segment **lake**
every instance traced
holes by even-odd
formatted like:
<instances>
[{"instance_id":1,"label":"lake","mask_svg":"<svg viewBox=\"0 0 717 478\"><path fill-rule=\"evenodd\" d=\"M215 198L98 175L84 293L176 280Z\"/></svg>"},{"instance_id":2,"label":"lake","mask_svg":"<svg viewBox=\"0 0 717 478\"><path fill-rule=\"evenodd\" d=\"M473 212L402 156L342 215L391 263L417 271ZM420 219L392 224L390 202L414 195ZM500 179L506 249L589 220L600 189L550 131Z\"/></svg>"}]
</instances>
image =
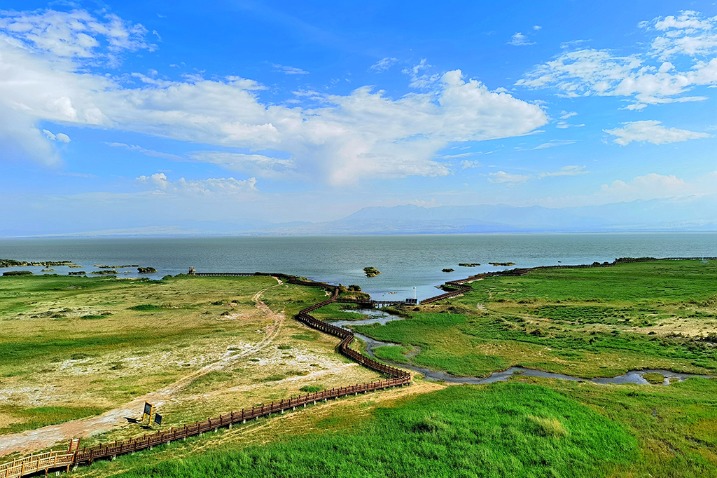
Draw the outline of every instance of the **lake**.
<instances>
[{"instance_id":1,"label":"lake","mask_svg":"<svg viewBox=\"0 0 717 478\"><path fill-rule=\"evenodd\" d=\"M158 273L148 276L153 278L184 273L192 266L199 272L281 272L333 283L357 284L378 300L401 300L414 294L414 286L419 300L437 294L435 287L448 280L458 279L481 272L506 269L492 266L488 262L514 262L516 267L578 264L611 261L619 257L717 257L717 233L641 233L634 234L439 235L323 237L193 237L169 238L64 238L0 239L0 258L30 261L55 260L69 260L81 265L88 274L97 269L96 265L121 265L132 264L155 267ZM367 266L375 266L382 273L374 278L366 278L362 269ZM136 277L136 268L120 269L120 276ZM54 267L57 274L67 274L72 268ZM458 263L480 263L480 267L460 267ZM18 268L40 273L41 267ZM444 273L443 268L453 268L454 272Z\"/></svg>"}]
</instances>

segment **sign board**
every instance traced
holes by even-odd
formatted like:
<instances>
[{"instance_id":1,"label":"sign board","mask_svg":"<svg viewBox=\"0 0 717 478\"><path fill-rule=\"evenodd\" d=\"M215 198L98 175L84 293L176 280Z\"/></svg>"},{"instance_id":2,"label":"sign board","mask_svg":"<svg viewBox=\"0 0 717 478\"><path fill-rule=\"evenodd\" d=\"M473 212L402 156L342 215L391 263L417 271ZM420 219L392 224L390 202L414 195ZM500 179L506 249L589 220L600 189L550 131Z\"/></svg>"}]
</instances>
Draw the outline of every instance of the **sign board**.
<instances>
[{"instance_id":1,"label":"sign board","mask_svg":"<svg viewBox=\"0 0 717 478\"><path fill-rule=\"evenodd\" d=\"M152 405L146 402L145 401L144 407L144 411L142 412L146 415L151 415L153 407Z\"/></svg>"},{"instance_id":2,"label":"sign board","mask_svg":"<svg viewBox=\"0 0 717 478\"><path fill-rule=\"evenodd\" d=\"M160 413L155 413L154 420L154 421L157 425L161 425L162 421L162 415L158 414Z\"/></svg>"}]
</instances>

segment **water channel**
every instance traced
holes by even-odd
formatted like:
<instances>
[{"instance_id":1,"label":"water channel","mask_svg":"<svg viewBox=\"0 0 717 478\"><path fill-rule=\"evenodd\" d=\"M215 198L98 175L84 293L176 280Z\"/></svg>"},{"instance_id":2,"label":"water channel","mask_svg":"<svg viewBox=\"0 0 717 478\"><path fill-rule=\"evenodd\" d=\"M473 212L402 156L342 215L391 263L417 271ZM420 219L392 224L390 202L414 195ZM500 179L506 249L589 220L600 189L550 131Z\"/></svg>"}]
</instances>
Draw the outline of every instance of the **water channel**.
<instances>
[{"instance_id":1,"label":"water channel","mask_svg":"<svg viewBox=\"0 0 717 478\"><path fill-rule=\"evenodd\" d=\"M507 380L514 375L564 380L580 382L590 382L600 384L630 384L647 385L651 383L644 378L644 374L659 374L663 376L663 385L681 381L691 377L711 378L710 376L675 372L661 369L633 370L615 377L604 377L589 379L562 374L541 371L517 366L493 373L487 377L467 377L455 376L443 371L438 371L412 364L392 362L384 359L379 359L387 363L422 374L426 379L462 384L487 384ZM399 345L394 343L380 341L351 330L354 326L378 324L383 325L393 321L404 320L401 316L389 314L383 311L375 309L359 309L357 310L346 310L368 317L360 320L343 320L331 321L332 324L352 331L356 337L363 341L366 345L365 353L372 358L376 358L374 351L377 347Z\"/></svg>"}]
</instances>

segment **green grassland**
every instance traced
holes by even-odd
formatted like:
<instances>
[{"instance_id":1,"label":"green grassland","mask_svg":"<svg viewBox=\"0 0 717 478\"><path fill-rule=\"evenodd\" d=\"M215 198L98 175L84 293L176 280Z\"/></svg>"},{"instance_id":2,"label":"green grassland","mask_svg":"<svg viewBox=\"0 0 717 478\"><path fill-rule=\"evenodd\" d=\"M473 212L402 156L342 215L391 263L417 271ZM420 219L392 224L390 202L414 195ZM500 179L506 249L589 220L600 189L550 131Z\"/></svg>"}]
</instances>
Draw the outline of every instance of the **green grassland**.
<instances>
[{"instance_id":1,"label":"green grassland","mask_svg":"<svg viewBox=\"0 0 717 478\"><path fill-rule=\"evenodd\" d=\"M301 309L326 297L323 289L280 284L273 277L196 277L180 276L159 281L117 279L104 277L22 276L0 278L0 435L76 419L93 416L165 387L176 387L163 409L169 427L300 393L300 386L337 386L347 380L358 381L376 379L377 375L359 367L343 370L339 369L348 362L334 352L335 340L308 329L290 318ZM100 440L121 438L144 433L139 427L126 427L118 431L85 440L87 444ZM280 323L256 305L257 293L271 311L284 314ZM200 372L215 362L222 365L215 370ZM201 398L208 394L214 397L205 404ZM305 380L292 382L290 378L308 376Z\"/></svg>"},{"instance_id":2,"label":"green grassland","mask_svg":"<svg viewBox=\"0 0 717 478\"><path fill-rule=\"evenodd\" d=\"M717 370L717 262L685 261L626 262L610 267L537 269L521 276L496 276L473 282L471 292L440 304L423 306L406 320L380 325L356 327L360 332L380 340L402 344L396 347L384 347L376 352L383 358L415 364L463 376L484 376L494 371L516 365L585 377L614 376L632 369L661 368L677 371L714 374Z\"/></svg>"},{"instance_id":3,"label":"green grassland","mask_svg":"<svg viewBox=\"0 0 717 478\"><path fill-rule=\"evenodd\" d=\"M388 392L339 401L226 431L132 455L78 469L74 474L84 477L186 476L191 477L228 476L390 476L583 477L674 477L697 478L717 476L717 380L692 379L669 386L602 385L520 377L511 382L477 386L455 386L422 390L428 384L421 382L400 392L417 392L412 396L385 399Z\"/></svg>"},{"instance_id":4,"label":"green grassland","mask_svg":"<svg viewBox=\"0 0 717 478\"><path fill-rule=\"evenodd\" d=\"M551 381L550 388L595 410L630 433L637 441L640 451L629 463L621 465L613 472L615 476L698 478L717 477L717 380L692 378L685 381L666 386L642 385L616 385L606 386L560 381Z\"/></svg>"},{"instance_id":5,"label":"green grassland","mask_svg":"<svg viewBox=\"0 0 717 478\"><path fill-rule=\"evenodd\" d=\"M448 386L416 379L415 385L321 404L293 412L80 468L72 475L85 477L124 476L324 476L717 477L717 380L693 378L669 385L602 385L516 376L510 382L476 386ZM370 378L371 374L336 357L336 340L289 320L303 306L326 298L322 290L276 283L272 278L203 278L200 284L182 276L156 283L104 279L26 278L0 279L0 324L11 332L0 338L0 352L20 355L31 371L0 354L0 391L16 388L20 408L0 407L0 420L10 417L3 432L97 413L90 401L39 404L19 392L19 385L40 373L36 386L66 369L84 371L74 386L99 387L92 395L105 397L107 407L132 394L150 390L179 377L168 357L181 353L182 370L199 368L189 357L257 342L268 321L257 313L253 296L262 290L262 300L274 311L284 311L288 320L269 348L227 368L205 374L187 386L185 399L169 407L172 424L206 417L208 410L228 411L229 404L250 404ZM614 376L632 369L658 368L717 375L717 261L652 261L618 264L611 267L537 269L521 276L496 276L473 282L469 293L453 299L404 311L404 319L383 325L356 327L363 333L397 345L377 348L376 355L395 362L412 363L457 375L480 376L515 365L585 377ZM165 364L153 379L133 370L124 349L150 357L164 349L155 359ZM336 303L315 313L322 319L361 318ZM144 342L159 317L169 325L156 331L157 342ZM93 438L89 443L129 436L127 429ZM333 376L315 374L327 372L329 359L339 371ZM131 385L117 378L131 371ZM98 365L99 372L87 372L87 363ZM44 349L44 355L34 352L32 343Z\"/></svg>"},{"instance_id":6,"label":"green grassland","mask_svg":"<svg viewBox=\"0 0 717 478\"><path fill-rule=\"evenodd\" d=\"M625 429L575 400L542 386L507 382L489 387L451 387L408 400L401 400L389 407L377 407L369 418L362 420L351 429L311 433L296 437L287 436L268 446L243 446L179 460L167 459L151 466L137 466L133 471L118 475L123 477L174 476L198 477L221 476L289 476L294 477L337 476L594 476L607 473L636 459L638 455L636 441ZM323 421L326 427L333 428L335 423L350 421L352 416L348 414Z\"/></svg>"},{"instance_id":7,"label":"green grassland","mask_svg":"<svg viewBox=\"0 0 717 478\"><path fill-rule=\"evenodd\" d=\"M357 320L366 319L365 315L358 312L356 304L344 303L332 303L315 311L312 315L317 318L324 321L341 320Z\"/></svg>"}]
</instances>

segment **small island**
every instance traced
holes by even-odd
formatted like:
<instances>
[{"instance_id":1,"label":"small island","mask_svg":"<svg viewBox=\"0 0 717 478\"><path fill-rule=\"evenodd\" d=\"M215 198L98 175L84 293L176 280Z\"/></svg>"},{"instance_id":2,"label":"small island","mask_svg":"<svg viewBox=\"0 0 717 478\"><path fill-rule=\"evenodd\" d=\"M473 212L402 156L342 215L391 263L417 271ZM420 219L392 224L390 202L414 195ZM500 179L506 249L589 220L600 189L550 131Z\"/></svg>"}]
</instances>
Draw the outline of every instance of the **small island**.
<instances>
[{"instance_id":1,"label":"small island","mask_svg":"<svg viewBox=\"0 0 717 478\"><path fill-rule=\"evenodd\" d=\"M442 272L449 273L454 271L454 269L452 268L444 268L443 267Z\"/></svg>"},{"instance_id":2,"label":"small island","mask_svg":"<svg viewBox=\"0 0 717 478\"><path fill-rule=\"evenodd\" d=\"M373 266L368 266L370 267L364 267L363 270L367 277L369 278L374 277L380 274L381 272Z\"/></svg>"},{"instance_id":3,"label":"small island","mask_svg":"<svg viewBox=\"0 0 717 478\"><path fill-rule=\"evenodd\" d=\"M462 267L477 267L481 265L480 263L471 263L466 262L462 263L457 264Z\"/></svg>"},{"instance_id":4,"label":"small island","mask_svg":"<svg viewBox=\"0 0 717 478\"><path fill-rule=\"evenodd\" d=\"M138 273L143 274L148 274L155 273L157 272L155 268L153 267L137 267Z\"/></svg>"},{"instance_id":5,"label":"small island","mask_svg":"<svg viewBox=\"0 0 717 478\"><path fill-rule=\"evenodd\" d=\"M17 271L8 271L3 273L3 276L17 276L28 275L32 275L32 271L23 270L19 270Z\"/></svg>"},{"instance_id":6,"label":"small island","mask_svg":"<svg viewBox=\"0 0 717 478\"><path fill-rule=\"evenodd\" d=\"M513 266L516 264L513 262L489 262L490 265L495 266L502 266L504 267Z\"/></svg>"},{"instance_id":7,"label":"small island","mask_svg":"<svg viewBox=\"0 0 717 478\"><path fill-rule=\"evenodd\" d=\"M0 259L0 268L15 267L25 267L29 266L38 267L50 268L59 266L76 267L80 267L75 264L71 261L66 260L58 261L29 261L9 259Z\"/></svg>"}]
</instances>

